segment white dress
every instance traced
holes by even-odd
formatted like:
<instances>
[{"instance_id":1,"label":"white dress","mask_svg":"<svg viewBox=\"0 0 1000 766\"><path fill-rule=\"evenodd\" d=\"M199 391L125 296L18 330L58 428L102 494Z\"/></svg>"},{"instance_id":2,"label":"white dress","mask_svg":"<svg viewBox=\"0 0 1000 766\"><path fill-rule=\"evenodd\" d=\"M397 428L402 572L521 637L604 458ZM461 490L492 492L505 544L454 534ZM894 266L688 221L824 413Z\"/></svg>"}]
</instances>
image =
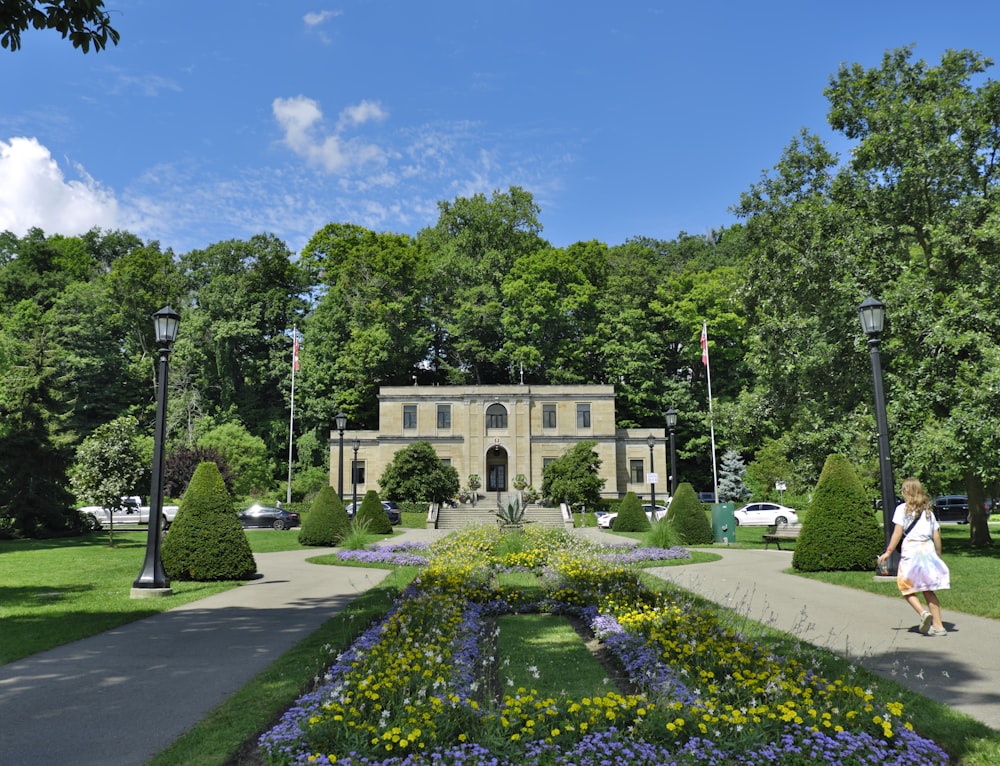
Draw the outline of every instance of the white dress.
<instances>
[{"instance_id":1,"label":"white dress","mask_svg":"<svg viewBox=\"0 0 1000 766\"><path fill-rule=\"evenodd\" d=\"M897 584L902 595L906 595L931 590L950 589L950 571L943 560L937 553L933 537L933 532L941 527L937 519L931 512L924 512L909 534L903 538L900 551L900 560L897 572ZM896 507L893 517L893 523L902 526L904 533L914 517L907 515L905 502Z\"/></svg>"}]
</instances>

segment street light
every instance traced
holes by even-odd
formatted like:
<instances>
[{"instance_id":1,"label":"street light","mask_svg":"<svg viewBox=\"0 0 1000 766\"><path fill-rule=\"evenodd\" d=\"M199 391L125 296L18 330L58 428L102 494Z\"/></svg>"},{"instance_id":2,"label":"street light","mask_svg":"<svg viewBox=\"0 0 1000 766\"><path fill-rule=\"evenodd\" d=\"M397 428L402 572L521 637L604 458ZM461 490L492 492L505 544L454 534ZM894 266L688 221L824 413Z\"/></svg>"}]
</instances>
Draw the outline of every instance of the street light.
<instances>
[{"instance_id":1,"label":"street light","mask_svg":"<svg viewBox=\"0 0 1000 766\"><path fill-rule=\"evenodd\" d=\"M655 516L656 506L654 466L653 460L654 452L654 448L656 441L654 436L650 434L647 439L647 443L650 451L650 463L649 474L651 497L651 503L653 507L654 518Z\"/></svg>"},{"instance_id":2,"label":"street light","mask_svg":"<svg viewBox=\"0 0 1000 766\"><path fill-rule=\"evenodd\" d=\"M894 482L890 455L888 427L879 346L885 318L885 305L870 296L860 306L858 310L862 329L868 337L873 378L878 442L884 535L886 549L888 547L892 532L892 516L895 505ZM899 550L893 552L889 559L887 575L896 576L899 559Z\"/></svg>"},{"instance_id":3,"label":"street light","mask_svg":"<svg viewBox=\"0 0 1000 766\"><path fill-rule=\"evenodd\" d=\"M170 582L163 568L161 557L163 491L162 486L164 463L163 449L165 438L165 428L169 356L179 328L180 315L168 306L152 315L159 352L159 373L155 433L153 452L150 510L147 535L147 546L143 568L133 583L131 597L138 598L171 595Z\"/></svg>"},{"instance_id":4,"label":"street light","mask_svg":"<svg viewBox=\"0 0 1000 766\"><path fill-rule=\"evenodd\" d=\"M339 435L339 462L338 485L338 495L342 500L343 496L343 460L344 438L344 432L347 422L347 417L343 412L339 412L335 417L335 422Z\"/></svg>"},{"instance_id":5,"label":"street light","mask_svg":"<svg viewBox=\"0 0 1000 766\"><path fill-rule=\"evenodd\" d=\"M352 513L357 513L357 478L358 474L357 457L360 446L360 440L355 438L352 444L354 456L352 464L352 480L353 484L352 499Z\"/></svg>"},{"instance_id":6,"label":"street light","mask_svg":"<svg viewBox=\"0 0 1000 766\"><path fill-rule=\"evenodd\" d=\"M665 418L669 433L670 471L670 480L669 485L672 498L676 493L678 479L676 465L675 434L675 428L677 424L678 416L677 412L671 407L665 412Z\"/></svg>"}]
</instances>

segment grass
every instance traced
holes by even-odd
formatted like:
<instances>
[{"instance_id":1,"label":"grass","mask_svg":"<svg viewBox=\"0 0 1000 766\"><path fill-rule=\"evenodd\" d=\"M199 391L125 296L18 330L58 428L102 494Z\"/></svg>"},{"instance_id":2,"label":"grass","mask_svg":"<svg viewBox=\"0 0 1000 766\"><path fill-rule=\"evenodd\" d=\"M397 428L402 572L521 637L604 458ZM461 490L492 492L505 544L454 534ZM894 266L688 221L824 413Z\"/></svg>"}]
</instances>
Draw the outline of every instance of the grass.
<instances>
[{"instance_id":1,"label":"grass","mask_svg":"<svg viewBox=\"0 0 1000 766\"><path fill-rule=\"evenodd\" d=\"M539 697L578 699L602 694L607 691L608 673L587 647L568 619L564 617L550 614L525 614L500 617L498 621L499 634L497 643L498 673L503 693L513 693L519 688L536 691Z\"/></svg>"}]
</instances>

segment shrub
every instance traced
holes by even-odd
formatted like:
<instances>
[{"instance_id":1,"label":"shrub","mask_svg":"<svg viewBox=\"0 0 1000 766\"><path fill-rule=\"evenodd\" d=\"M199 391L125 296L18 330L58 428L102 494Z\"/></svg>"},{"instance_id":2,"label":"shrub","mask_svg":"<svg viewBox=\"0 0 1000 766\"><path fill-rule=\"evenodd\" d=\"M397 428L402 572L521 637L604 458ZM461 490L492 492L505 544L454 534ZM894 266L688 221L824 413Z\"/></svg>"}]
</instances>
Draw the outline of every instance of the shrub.
<instances>
[{"instance_id":1,"label":"shrub","mask_svg":"<svg viewBox=\"0 0 1000 766\"><path fill-rule=\"evenodd\" d=\"M647 532L650 528L650 523L635 492L628 492L618 507L618 515L614 520L614 531L635 532Z\"/></svg>"},{"instance_id":2,"label":"shrub","mask_svg":"<svg viewBox=\"0 0 1000 766\"><path fill-rule=\"evenodd\" d=\"M304 515L298 538L300 544L312 546L334 546L341 542L348 532L350 525L344 504L333 488L327 483L318 493L311 505L309 513Z\"/></svg>"},{"instance_id":3,"label":"shrub","mask_svg":"<svg viewBox=\"0 0 1000 766\"><path fill-rule=\"evenodd\" d=\"M677 529L672 523L665 518L653 523L649 532L644 535L642 539L643 545L647 547L666 549L682 545L683 542Z\"/></svg>"},{"instance_id":4,"label":"shrub","mask_svg":"<svg viewBox=\"0 0 1000 766\"><path fill-rule=\"evenodd\" d=\"M392 526L381 503L378 493L370 489L365 495L356 515L356 520L364 526L370 534L392 534Z\"/></svg>"},{"instance_id":5,"label":"shrub","mask_svg":"<svg viewBox=\"0 0 1000 766\"><path fill-rule=\"evenodd\" d=\"M187 489L181 499L177 515L164 539L161 554L165 572L171 578L182 580L209 581L249 579L256 571L256 564L246 536L234 511L232 498L227 490L219 469L214 462L204 462L195 470Z\"/></svg>"},{"instance_id":6,"label":"shrub","mask_svg":"<svg viewBox=\"0 0 1000 766\"><path fill-rule=\"evenodd\" d=\"M444 464L438 457L432 445L426 441L418 441L397 452L379 479L379 485L386 497L399 501L413 501L426 500L434 502L443 502L456 496L460 488L460 481L457 472L453 466Z\"/></svg>"},{"instance_id":7,"label":"shrub","mask_svg":"<svg viewBox=\"0 0 1000 766\"><path fill-rule=\"evenodd\" d=\"M883 532L872 515L870 501L853 467L845 457L833 453L827 459L821 474L792 557L793 568L803 571L863 571L872 569L876 558L884 546Z\"/></svg>"},{"instance_id":8,"label":"shrub","mask_svg":"<svg viewBox=\"0 0 1000 766\"><path fill-rule=\"evenodd\" d=\"M684 544L689 545L711 544L714 540L712 529L705 512L703 504L699 501L696 493L691 484L686 482L679 485L669 507L668 513L665 518L673 525Z\"/></svg>"}]
</instances>

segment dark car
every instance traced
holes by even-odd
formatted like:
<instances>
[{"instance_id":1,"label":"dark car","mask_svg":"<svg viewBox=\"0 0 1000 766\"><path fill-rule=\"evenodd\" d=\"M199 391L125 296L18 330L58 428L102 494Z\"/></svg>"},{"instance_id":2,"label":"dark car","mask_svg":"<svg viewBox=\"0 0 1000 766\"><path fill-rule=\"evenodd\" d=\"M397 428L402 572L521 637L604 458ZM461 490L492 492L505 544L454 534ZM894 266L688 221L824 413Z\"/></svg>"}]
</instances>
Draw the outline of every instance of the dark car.
<instances>
[{"instance_id":1,"label":"dark car","mask_svg":"<svg viewBox=\"0 0 1000 766\"><path fill-rule=\"evenodd\" d=\"M256 504L237 514L243 528L273 528L279 530L287 530L300 525L300 519L299 514L276 507Z\"/></svg>"},{"instance_id":2,"label":"dark car","mask_svg":"<svg viewBox=\"0 0 1000 766\"><path fill-rule=\"evenodd\" d=\"M401 514L400 510L395 502L390 500L380 501L392 526L401 524ZM351 519L353 519L357 509L361 508L361 501L358 501L356 504L352 502L346 506L347 515Z\"/></svg>"},{"instance_id":3,"label":"dark car","mask_svg":"<svg viewBox=\"0 0 1000 766\"><path fill-rule=\"evenodd\" d=\"M932 502L932 509L939 521L953 521L964 524L969 522L969 510L968 497L965 495L947 495L935 497Z\"/></svg>"},{"instance_id":4,"label":"dark car","mask_svg":"<svg viewBox=\"0 0 1000 766\"><path fill-rule=\"evenodd\" d=\"M697 496L700 503L705 504L715 504L715 496L714 492L697 492Z\"/></svg>"}]
</instances>

